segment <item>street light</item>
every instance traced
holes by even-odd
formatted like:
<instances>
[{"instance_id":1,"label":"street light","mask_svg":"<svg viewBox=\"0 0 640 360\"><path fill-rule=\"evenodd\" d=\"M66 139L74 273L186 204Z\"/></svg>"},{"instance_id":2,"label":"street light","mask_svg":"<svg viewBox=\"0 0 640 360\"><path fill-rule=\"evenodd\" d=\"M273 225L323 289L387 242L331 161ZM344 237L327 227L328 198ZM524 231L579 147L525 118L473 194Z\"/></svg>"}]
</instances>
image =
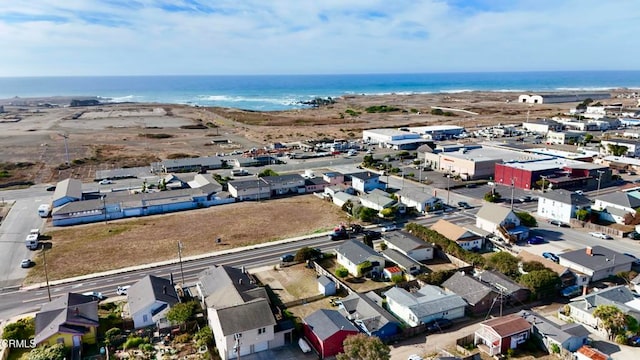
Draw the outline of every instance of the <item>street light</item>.
<instances>
[{"instance_id":1,"label":"street light","mask_svg":"<svg viewBox=\"0 0 640 360\"><path fill-rule=\"evenodd\" d=\"M601 185L601 179L604 172L605 171L599 170L597 170L598 175L599 173L597 187L596 198L597 196L598 198Z\"/></svg>"}]
</instances>

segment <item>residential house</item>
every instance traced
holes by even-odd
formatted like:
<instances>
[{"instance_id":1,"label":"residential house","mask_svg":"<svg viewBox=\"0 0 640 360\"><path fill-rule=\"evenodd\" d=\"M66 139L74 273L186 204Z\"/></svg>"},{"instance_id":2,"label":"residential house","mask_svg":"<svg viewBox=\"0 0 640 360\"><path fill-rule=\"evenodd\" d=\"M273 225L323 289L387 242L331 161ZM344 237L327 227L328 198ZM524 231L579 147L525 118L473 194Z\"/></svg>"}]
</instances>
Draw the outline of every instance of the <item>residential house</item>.
<instances>
[{"instance_id":1,"label":"residential house","mask_svg":"<svg viewBox=\"0 0 640 360\"><path fill-rule=\"evenodd\" d=\"M341 207L346 203L350 201L354 206L360 204L360 198L354 195L352 195L346 192L340 191L338 192L337 192L332 195L332 199L334 204Z\"/></svg>"},{"instance_id":2,"label":"residential house","mask_svg":"<svg viewBox=\"0 0 640 360\"><path fill-rule=\"evenodd\" d=\"M574 192L560 189L558 190L551 190L539 195L538 200L537 214L541 217L551 220L556 220L566 224L569 224L571 220L576 218L576 212L583 209L590 210L591 206L591 201L586 197Z\"/></svg>"},{"instance_id":3,"label":"residential house","mask_svg":"<svg viewBox=\"0 0 640 360\"><path fill-rule=\"evenodd\" d=\"M364 193L369 192L375 189L381 189L385 187L383 183L380 183L379 178L379 174L370 171L366 171L357 173L349 174L352 180L352 186L357 192Z\"/></svg>"},{"instance_id":4,"label":"residential house","mask_svg":"<svg viewBox=\"0 0 640 360\"><path fill-rule=\"evenodd\" d=\"M253 179L232 181L228 182L228 190L231 196L241 201L246 200L250 200L269 199L271 196L271 191L269 185L264 178L255 178Z\"/></svg>"},{"instance_id":5,"label":"residential house","mask_svg":"<svg viewBox=\"0 0 640 360\"><path fill-rule=\"evenodd\" d=\"M262 178L268 185L272 196L278 196L296 194L303 194L305 191L305 178L298 174L286 174L288 175L268 176Z\"/></svg>"},{"instance_id":6,"label":"residential house","mask_svg":"<svg viewBox=\"0 0 640 360\"><path fill-rule=\"evenodd\" d=\"M379 338L383 341L390 339L401 332L401 324L397 319L381 306L382 300L375 292L372 291L364 294L356 293L355 292L340 300L339 305L340 312L358 328L364 333L370 336L375 336Z\"/></svg>"},{"instance_id":7,"label":"residential house","mask_svg":"<svg viewBox=\"0 0 640 360\"><path fill-rule=\"evenodd\" d=\"M502 354L506 354L509 349L514 349L531 337L531 324L520 316L516 314L509 315L488 320L481 323L479 329L475 331L474 338L474 342L480 350L492 356Z\"/></svg>"},{"instance_id":8,"label":"residential house","mask_svg":"<svg viewBox=\"0 0 640 360\"><path fill-rule=\"evenodd\" d=\"M166 314L171 307L180 301L174 286L170 280L152 275L147 275L129 288L127 295L127 299L130 315L133 320L135 329L153 326L160 328L165 328L171 325L166 318Z\"/></svg>"},{"instance_id":9,"label":"residential house","mask_svg":"<svg viewBox=\"0 0 640 360\"><path fill-rule=\"evenodd\" d=\"M342 173L338 172L325 172L327 173L323 173L322 178L323 180L332 186L336 185L340 185L345 183L345 177Z\"/></svg>"},{"instance_id":10,"label":"residential house","mask_svg":"<svg viewBox=\"0 0 640 360\"><path fill-rule=\"evenodd\" d=\"M432 245L413 235L403 231L386 232L383 236L384 243L387 245L388 249L393 249L414 260L419 261L424 261L433 259L434 254L434 250Z\"/></svg>"},{"instance_id":11,"label":"residential house","mask_svg":"<svg viewBox=\"0 0 640 360\"><path fill-rule=\"evenodd\" d=\"M193 180L189 181L188 184L191 188L198 188L210 194L219 192L223 190L223 187L215 180L211 174L196 174Z\"/></svg>"},{"instance_id":12,"label":"residential house","mask_svg":"<svg viewBox=\"0 0 640 360\"><path fill-rule=\"evenodd\" d=\"M43 304L40 311L35 314L35 335L34 340L36 345L46 344L51 345L61 343L66 347L80 347L84 344L96 344L97 329L99 325L98 308L98 301L92 297L74 293L67 293L49 302Z\"/></svg>"},{"instance_id":13,"label":"residential house","mask_svg":"<svg viewBox=\"0 0 640 360\"><path fill-rule=\"evenodd\" d=\"M520 220L512 210L497 204L491 203L485 203L476 215L476 226L481 229L492 233L509 241L520 241L528 238L529 234L529 229L521 224Z\"/></svg>"},{"instance_id":14,"label":"residential house","mask_svg":"<svg viewBox=\"0 0 640 360\"><path fill-rule=\"evenodd\" d=\"M415 275L421 272L423 266L419 262L406 255L395 249L391 248L386 249L381 251L381 253L385 258L394 263L398 265L399 268L406 273L411 275Z\"/></svg>"},{"instance_id":15,"label":"residential house","mask_svg":"<svg viewBox=\"0 0 640 360\"><path fill-rule=\"evenodd\" d=\"M208 323L212 331L220 357L225 360L247 355L282 346L287 342L291 341L291 328L280 328L276 322L265 288L257 285L255 278L244 270L228 266L212 266L200 273L198 278L197 287L199 296L207 310Z\"/></svg>"},{"instance_id":16,"label":"residential house","mask_svg":"<svg viewBox=\"0 0 640 360\"><path fill-rule=\"evenodd\" d=\"M631 140L602 140L601 143L600 152L605 155L613 155L615 147L622 148L626 148L625 154L615 154L618 155L622 155L630 157L636 157L640 156L640 142Z\"/></svg>"},{"instance_id":17,"label":"residential house","mask_svg":"<svg viewBox=\"0 0 640 360\"><path fill-rule=\"evenodd\" d=\"M456 272L440 286L462 297L467 303L467 310L474 315L484 314L499 308L499 293L493 289L490 285L485 284L464 272Z\"/></svg>"},{"instance_id":18,"label":"residential house","mask_svg":"<svg viewBox=\"0 0 640 360\"><path fill-rule=\"evenodd\" d=\"M187 158L175 159L170 159L159 162L155 162L151 164L151 170L153 173L162 172L166 173L185 172L193 171L198 172L215 169L219 169L223 167L223 163L222 159L216 156L210 157Z\"/></svg>"},{"instance_id":19,"label":"residential house","mask_svg":"<svg viewBox=\"0 0 640 360\"><path fill-rule=\"evenodd\" d=\"M635 295L625 285L621 285L607 288L574 298L568 305L569 314L563 313L572 321L588 326L589 328L599 330L602 335L606 336L607 334L599 319L592 314L599 305L613 305L627 315L634 317L636 320L640 320L640 307L637 303Z\"/></svg>"},{"instance_id":20,"label":"residential house","mask_svg":"<svg viewBox=\"0 0 640 360\"><path fill-rule=\"evenodd\" d=\"M432 285L426 285L414 292L409 292L402 288L396 287L392 288L384 293L387 300L388 309L400 319L410 326L417 326L421 324L425 324L435 320L443 318L451 320L457 319L464 316L466 303L462 297L451 292Z\"/></svg>"},{"instance_id":21,"label":"residential house","mask_svg":"<svg viewBox=\"0 0 640 360\"><path fill-rule=\"evenodd\" d=\"M632 265L635 259L631 257L602 246L594 246L558 254L560 259L559 264L567 267L575 271L586 275L589 279L589 281L593 282L613 276L618 273L631 270Z\"/></svg>"},{"instance_id":22,"label":"residential house","mask_svg":"<svg viewBox=\"0 0 640 360\"><path fill-rule=\"evenodd\" d=\"M608 355L596 349L586 345L584 345L576 351L574 355L576 360L611 360L612 358Z\"/></svg>"},{"instance_id":23,"label":"residential house","mask_svg":"<svg viewBox=\"0 0 640 360\"><path fill-rule=\"evenodd\" d=\"M475 277L480 281L494 288L496 292L500 293L506 303L514 305L520 305L524 302L528 301L530 294L530 290L520 285L505 275L496 271L487 271L489 270L476 273Z\"/></svg>"},{"instance_id":24,"label":"residential house","mask_svg":"<svg viewBox=\"0 0 640 360\"><path fill-rule=\"evenodd\" d=\"M321 359L334 356L343 351L343 342L347 336L359 334L359 330L339 312L335 310L319 309L303 319L303 332L310 345L315 349Z\"/></svg>"},{"instance_id":25,"label":"residential house","mask_svg":"<svg viewBox=\"0 0 640 360\"><path fill-rule=\"evenodd\" d=\"M351 275L356 276L362 276L369 272L375 273L379 275L381 274L385 264L384 257L370 247L364 244L363 242L355 240L348 240L344 242L335 250L337 255L337 262L348 270ZM363 266L367 261L369 266Z\"/></svg>"},{"instance_id":26,"label":"residential house","mask_svg":"<svg viewBox=\"0 0 640 360\"><path fill-rule=\"evenodd\" d=\"M357 193L355 189L349 185L343 184L339 184L337 185L333 185L325 187L324 192L327 195L332 196L335 194L339 192L344 192L351 195L357 195Z\"/></svg>"},{"instance_id":27,"label":"residential house","mask_svg":"<svg viewBox=\"0 0 640 360\"><path fill-rule=\"evenodd\" d=\"M443 219L441 219L431 226L431 230L434 230L448 239L455 242L464 249L469 251L482 248L484 242L484 238L477 234L463 227Z\"/></svg>"},{"instance_id":28,"label":"residential house","mask_svg":"<svg viewBox=\"0 0 640 360\"><path fill-rule=\"evenodd\" d=\"M640 208L640 199L627 192L618 191L618 192L604 194L596 197L595 203L592 207L592 209L600 212L600 219L607 221L615 222L620 224L624 224L624 217L628 214L636 214L636 209Z\"/></svg>"},{"instance_id":29,"label":"residential house","mask_svg":"<svg viewBox=\"0 0 640 360\"><path fill-rule=\"evenodd\" d=\"M322 178L316 177L312 178L305 179L305 192L307 193L324 192L325 187L329 186L330 184L323 179L324 178Z\"/></svg>"},{"instance_id":30,"label":"residential house","mask_svg":"<svg viewBox=\"0 0 640 360\"><path fill-rule=\"evenodd\" d=\"M55 208L59 207L70 202L78 201L82 200L82 182L79 180L71 178L68 178L57 183L53 196L52 201L52 207Z\"/></svg>"},{"instance_id":31,"label":"residential house","mask_svg":"<svg viewBox=\"0 0 640 360\"><path fill-rule=\"evenodd\" d=\"M424 213L443 208L444 204L441 199L423 191L416 190L415 188L404 188L396 193L399 202L410 208L415 208L417 212Z\"/></svg>"},{"instance_id":32,"label":"residential house","mask_svg":"<svg viewBox=\"0 0 640 360\"><path fill-rule=\"evenodd\" d=\"M574 323L568 323L561 326L536 313L529 310L522 310L517 314L531 324L533 336L538 338L547 352L553 353L554 344L560 349L564 349L570 352L574 352L587 343L590 332L582 325Z\"/></svg>"},{"instance_id":33,"label":"residential house","mask_svg":"<svg viewBox=\"0 0 640 360\"><path fill-rule=\"evenodd\" d=\"M392 198L390 194L382 190L378 189L374 189L369 192L359 196L360 202L362 206L376 210L376 211L380 211L386 208L390 208L396 204L396 200Z\"/></svg>"}]
</instances>

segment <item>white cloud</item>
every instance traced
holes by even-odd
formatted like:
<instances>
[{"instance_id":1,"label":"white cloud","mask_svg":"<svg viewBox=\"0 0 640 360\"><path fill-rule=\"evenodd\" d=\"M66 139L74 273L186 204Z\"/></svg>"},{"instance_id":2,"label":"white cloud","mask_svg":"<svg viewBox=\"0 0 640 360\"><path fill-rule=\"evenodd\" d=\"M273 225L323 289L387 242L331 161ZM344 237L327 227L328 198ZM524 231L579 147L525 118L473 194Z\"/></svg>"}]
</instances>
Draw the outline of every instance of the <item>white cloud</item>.
<instances>
[{"instance_id":1,"label":"white cloud","mask_svg":"<svg viewBox=\"0 0 640 360\"><path fill-rule=\"evenodd\" d=\"M287 0L208 1L112 0L31 0L27 6L20 2L11 2L0 8L0 42L3 48L0 58L0 76L158 74L237 74L422 72L461 71L628 69L637 68L638 49L635 43L638 14L635 4L624 0L600 1L497 1L495 8L486 0L457 1L429 0L372 1L368 0L307 2Z\"/></svg>"}]
</instances>

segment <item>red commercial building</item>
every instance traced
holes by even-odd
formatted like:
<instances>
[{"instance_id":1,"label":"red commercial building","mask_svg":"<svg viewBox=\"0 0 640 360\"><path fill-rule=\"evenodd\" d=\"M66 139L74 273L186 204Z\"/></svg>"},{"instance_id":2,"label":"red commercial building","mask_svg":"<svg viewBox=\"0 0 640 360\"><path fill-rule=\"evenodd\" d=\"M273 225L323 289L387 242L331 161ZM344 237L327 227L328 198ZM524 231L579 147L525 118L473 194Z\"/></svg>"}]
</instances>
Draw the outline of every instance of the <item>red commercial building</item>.
<instances>
[{"instance_id":1,"label":"red commercial building","mask_svg":"<svg viewBox=\"0 0 640 360\"><path fill-rule=\"evenodd\" d=\"M520 189L529 190L542 187L536 183L544 178L553 189L562 188L595 188L599 180L603 184L611 181L611 170L606 166L598 164L556 158L554 159L524 161L514 161L495 164L495 183L509 186L514 186Z\"/></svg>"}]
</instances>

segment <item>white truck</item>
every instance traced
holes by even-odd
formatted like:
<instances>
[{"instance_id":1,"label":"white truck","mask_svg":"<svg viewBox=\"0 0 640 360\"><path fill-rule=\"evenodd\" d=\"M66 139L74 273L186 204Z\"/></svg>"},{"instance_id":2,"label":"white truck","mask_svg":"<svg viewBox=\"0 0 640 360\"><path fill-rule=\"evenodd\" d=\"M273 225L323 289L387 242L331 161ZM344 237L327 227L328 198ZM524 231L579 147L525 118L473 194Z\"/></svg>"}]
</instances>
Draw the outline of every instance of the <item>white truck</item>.
<instances>
[{"instance_id":1,"label":"white truck","mask_svg":"<svg viewBox=\"0 0 640 360\"><path fill-rule=\"evenodd\" d=\"M39 229L32 229L29 234L26 238L25 243L26 243L26 247L31 250L37 250L39 246L39 238L40 234Z\"/></svg>"},{"instance_id":2,"label":"white truck","mask_svg":"<svg viewBox=\"0 0 640 360\"><path fill-rule=\"evenodd\" d=\"M38 212L39 216L43 218L47 218L50 215L51 211L51 206L48 204L41 204L38 208Z\"/></svg>"}]
</instances>

